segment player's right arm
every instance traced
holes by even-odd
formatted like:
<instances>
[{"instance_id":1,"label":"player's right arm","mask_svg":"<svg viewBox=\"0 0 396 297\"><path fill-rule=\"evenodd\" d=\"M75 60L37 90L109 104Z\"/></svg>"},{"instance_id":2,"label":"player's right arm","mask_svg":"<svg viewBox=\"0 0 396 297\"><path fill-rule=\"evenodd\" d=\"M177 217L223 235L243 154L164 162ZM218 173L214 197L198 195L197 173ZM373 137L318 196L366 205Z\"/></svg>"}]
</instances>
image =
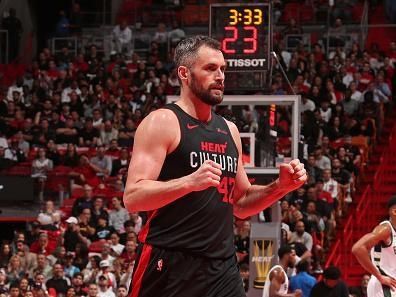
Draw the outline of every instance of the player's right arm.
<instances>
[{"instance_id":1,"label":"player's right arm","mask_svg":"<svg viewBox=\"0 0 396 297\"><path fill-rule=\"evenodd\" d=\"M270 282L269 293L269 297L302 297L302 291L298 289L294 291L296 292L285 294L278 293L282 285L285 281L285 276L283 272L279 269L275 269L269 274Z\"/></svg>"},{"instance_id":2,"label":"player's right arm","mask_svg":"<svg viewBox=\"0 0 396 297\"><path fill-rule=\"evenodd\" d=\"M128 175L123 200L126 208L130 211L148 211L160 208L193 191L199 191L212 186L217 187L219 184L221 173L220 166L212 161L205 162L198 170L191 174L183 177L166 181L157 181L166 157L171 152L176 148L180 140L180 130L178 121L175 114L171 110L161 109L149 114L142 122L136 131L131 162L128 171Z\"/></svg>"},{"instance_id":3,"label":"player's right arm","mask_svg":"<svg viewBox=\"0 0 396 297\"><path fill-rule=\"evenodd\" d=\"M389 242L392 232L388 224L383 224L377 226L372 232L365 235L352 246L352 252L355 256L363 268L373 275L384 285L390 286L394 290L396 290L396 280L387 276L383 276L377 268L372 262L370 256L370 250L378 244L383 243L387 244Z\"/></svg>"}]
</instances>

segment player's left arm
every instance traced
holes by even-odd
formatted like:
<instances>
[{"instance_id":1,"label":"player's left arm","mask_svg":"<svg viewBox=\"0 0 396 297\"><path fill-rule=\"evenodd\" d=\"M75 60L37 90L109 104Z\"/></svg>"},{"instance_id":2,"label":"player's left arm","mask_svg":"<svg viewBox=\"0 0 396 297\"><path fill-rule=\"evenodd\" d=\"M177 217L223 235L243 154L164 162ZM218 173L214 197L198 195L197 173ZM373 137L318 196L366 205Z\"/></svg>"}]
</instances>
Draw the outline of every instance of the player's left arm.
<instances>
[{"instance_id":1,"label":"player's left arm","mask_svg":"<svg viewBox=\"0 0 396 297\"><path fill-rule=\"evenodd\" d=\"M279 177L273 182L267 185L251 185L243 166L242 159L242 146L239 132L234 123L227 122L238 150L239 155L238 166L235 183L235 187L233 196L234 204L234 215L240 218L245 218L258 213L267 208L290 192L298 188L305 183L307 179L307 175L303 165L298 159L294 160L287 164L281 164Z\"/></svg>"}]
</instances>

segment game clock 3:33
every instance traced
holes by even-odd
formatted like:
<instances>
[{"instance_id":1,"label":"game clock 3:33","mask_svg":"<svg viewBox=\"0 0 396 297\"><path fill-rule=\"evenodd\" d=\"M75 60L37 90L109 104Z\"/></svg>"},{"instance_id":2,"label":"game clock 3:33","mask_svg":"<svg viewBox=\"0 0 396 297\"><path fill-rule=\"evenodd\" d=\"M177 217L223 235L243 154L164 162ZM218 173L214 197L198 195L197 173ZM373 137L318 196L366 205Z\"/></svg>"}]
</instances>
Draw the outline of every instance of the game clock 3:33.
<instances>
[{"instance_id":1,"label":"game clock 3:33","mask_svg":"<svg viewBox=\"0 0 396 297\"><path fill-rule=\"evenodd\" d=\"M209 35L214 38L220 41L222 50L227 62L227 71L261 71L268 70L269 66L271 45L271 31L270 8L269 3L244 3L236 4L212 4L210 8L210 16Z\"/></svg>"}]
</instances>

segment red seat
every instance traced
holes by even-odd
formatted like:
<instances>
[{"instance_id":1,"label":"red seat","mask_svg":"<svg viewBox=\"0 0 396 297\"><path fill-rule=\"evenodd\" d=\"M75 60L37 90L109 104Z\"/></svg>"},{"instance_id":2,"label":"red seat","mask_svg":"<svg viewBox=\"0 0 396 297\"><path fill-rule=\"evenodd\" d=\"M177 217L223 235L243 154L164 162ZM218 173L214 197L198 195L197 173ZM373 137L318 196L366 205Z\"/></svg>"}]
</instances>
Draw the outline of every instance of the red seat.
<instances>
[{"instance_id":1,"label":"red seat","mask_svg":"<svg viewBox=\"0 0 396 297\"><path fill-rule=\"evenodd\" d=\"M89 247L89 252L96 253L101 253L103 248L104 244L106 244L106 240L102 240L104 239L92 242L90 246Z\"/></svg>"},{"instance_id":2,"label":"red seat","mask_svg":"<svg viewBox=\"0 0 396 297\"><path fill-rule=\"evenodd\" d=\"M7 175L20 176L27 176L31 175L31 167L25 166L21 166L17 165L12 167L7 170Z\"/></svg>"},{"instance_id":3,"label":"red seat","mask_svg":"<svg viewBox=\"0 0 396 297\"><path fill-rule=\"evenodd\" d=\"M76 188L72 190L71 197L73 199L78 198L84 195L84 189L82 188Z\"/></svg>"}]
</instances>

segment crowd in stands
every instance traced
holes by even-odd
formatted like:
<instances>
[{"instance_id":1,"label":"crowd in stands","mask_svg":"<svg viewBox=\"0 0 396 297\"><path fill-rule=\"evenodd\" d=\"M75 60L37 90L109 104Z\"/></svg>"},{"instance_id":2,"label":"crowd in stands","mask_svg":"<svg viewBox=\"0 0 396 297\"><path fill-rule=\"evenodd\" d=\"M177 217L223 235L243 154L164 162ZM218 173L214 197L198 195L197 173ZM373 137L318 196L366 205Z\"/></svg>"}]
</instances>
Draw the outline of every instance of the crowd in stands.
<instances>
[{"instance_id":1,"label":"crowd in stands","mask_svg":"<svg viewBox=\"0 0 396 297\"><path fill-rule=\"evenodd\" d=\"M142 59L131 47L127 23L121 23L114 28L114 45L109 60L105 58L94 44L74 57L66 46L56 56L47 48L42 49L36 58L10 86L0 85L0 170L6 173L15 168L24 168L36 181L36 196L44 205L42 211L28 229L15 234L14 240L2 243L0 253L0 296L127 296L140 231L145 221L145 213L130 213L123 207L122 196L136 128L148 113L165 105L167 96L178 94L179 83L172 59L173 47L168 45L185 36L183 30L173 23L171 38L165 24L159 24L146 59ZM282 227L282 244L291 246L301 263L290 273L292 289L298 289L299 282L292 279L304 273L323 274L324 254L334 237L337 223L352 202L362 169L367 163L370 149L377 141L382 128L384 117L392 108L395 79L396 43L392 42L389 49L361 49L357 43L350 50L340 45L327 54L320 42L308 50L299 45L294 51L287 51L280 41L276 49L282 65L274 64L274 78L271 86L272 94L280 95L294 92L301 95L300 109L302 114L301 133L304 145L301 157L309 174L309 180L306 185L281 201ZM259 140L265 137L264 126L268 125L268 114L261 107L245 108L237 116L226 106L217 111L235 121L241 132L254 132ZM235 221L235 244L243 278L247 289L250 221ZM276 149L277 155L290 155L291 113L287 107L277 106L276 128L279 139ZM60 190L68 197L62 205L54 206ZM339 279L339 272L330 270L324 279ZM288 85L280 70L281 65L285 69L293 90ZM357 289L350 294L360 297L363 290ZM288 140L289 147L280 145L282 139ZM292 30L296 30L296 24L291 22Z\"/></svg>"}]
</instances>

